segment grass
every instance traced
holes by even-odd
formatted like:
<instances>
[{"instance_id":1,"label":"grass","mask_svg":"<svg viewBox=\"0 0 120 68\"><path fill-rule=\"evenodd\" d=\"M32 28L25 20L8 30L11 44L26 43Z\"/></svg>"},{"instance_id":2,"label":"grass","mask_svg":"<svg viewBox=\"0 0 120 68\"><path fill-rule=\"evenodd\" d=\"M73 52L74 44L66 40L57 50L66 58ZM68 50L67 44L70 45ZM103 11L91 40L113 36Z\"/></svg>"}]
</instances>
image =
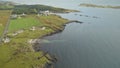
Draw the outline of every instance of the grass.
<instances>
[{"instance_id":1,"label":"grass","mask_svg":"<svg viewBox=\"0 0 120 68\"><path fill-rule=\"evenodd\" d=\"M5 45L4 46L0 46L0 56L1 54L0 59L0 67L4 65L8 60L9 62L9 60L12 55L12 48L9 47L11 46Z\"/></svg>"},{"instance_id":2,"label":"grass","mask_svg":"<svg viewBox=\"0 0 120 68\"><path fill-rule=\"evenodd\" d=\"M1 35L2 34L6 24L10 15L11 11L9 10L0 10L0 37Z\"/></svg>"},{"instance_id":3,"label":"grass","mask_svg":"<svg viewBox=\"0 0 120 68\"><path fill-rule=\"evenodd\" d=\"M42 37L51 33L55 32L55 29L58 28L62 28L62 25L66 23L68 20L61 18L58 16L54 15L46 16L42 16L38 17L35 15L29 15L24 18L18 19L12 19L9 27L9 33L13 33L11 32L16 31L23 29L24 29L24 32L19 34L15 36L10 36L11 40L9 43L2 43L0 47L0 67L3 68L35 68L40 67L38 68L43 68L46 62L50 62L49 60L44 57L42 57L41 59L37 59L42 56L42 52L41 51L39 52L35 52L33 49L32 44L27 43L28 41L28 40L32 39L36 39L40 37ZM37 29L34 31L29 30L32 26L39 27L39 26L43 26L48 27L45 30Z\"/></svg>"},{"instance_id":4,"label":"grass","mask_svg":"<svg viewBox=\"0 0 120 68\"><path fill-rule=\"evenodd\" d=\"M65 24L67 21L67 20L60 17L61 16L51 15L51 16L40 16L40 17L38 17L40 21L41 20L42 23L50 24L53 25L54 24L54 25L62 25ZM42 19L42 20L41 19Z\"/></svg>"},{"instance_id":5,"label":"grass","mask_svg":"<svg viewBox=\"0 0 120 68\"><path fill-rule=\"evenodd\" d=\"M13 47L6 45L2 46L0 46L0 54L2 54L0 57L0 67L3 68L32 68L32 66L36 67L37 66L41 66L45 64L46 62L50 62L44 57L40 59L36 59L41 56L42 56L42 52L28 52L24 53L26 52L17 54L16 55L14 54L16 51Z\"/></svg>"},{"instance_id":6,"label":"grass","mask_svg":"<svg viewBox=\"0 0 120 68\"><path fill-rule=\"evenodd\" d=\"M37 26L42 24L33 16L35 15L28 15L28 16L20 18L19 20L19 18L11 20L10 22L9 31L15 31L21 29L27 29L32 27L33 26Z\"/></svg>"},{"instance_id":7,"label":"grass","mask_svg":"<svg viewBox=\"0 0 120 68\"><path fill-rule=\"evenodd\" d=\"M49 16L46 16L48 17L44 16L38 17L38 18L42 24L43 22L44 24L44 25L56 31L57 30L63 30L63 24L64 24L69 20L64 19L59 16L53 15Z\"/></svg>"},{"instance_id":8,"label":"grass","mask_svg":"<svg viewBox=\"0 0 120 68\"><path fill-rule=\"evenodd\" d=\"M39 66L41 64L45 64L47 60L44 56L43 58L39 60L40 59L37 59L39 55L40 57L42 53L38 52L34 53L35 52L30 52L25 54L20 54L15 57L14 56L14 60L13 58L10 62L6 63L7 64L2 67L5 68L17 68L15 67L20 68L30 68ZM19 59L18 60L18 58L19 58ZM27 62L27 63L26 64L26 62ZM42 68L42 65L41 66Z\"/></svg>"},{"instance_id":9,"label":"grass","mask_svg":"<svg viewBox=\"0 0 120 68\"><path fill-rule=\"evenodd\" d=\"M54 15L46 16L42 16L38 17L37 15L28 15L25 17L23 17L19 19L20 18L14 19L13 19L10 21L9 32L13 32L21 29L28 29L34 26L47 26L51 27L54 25L55 26L56 25L60 26L59 25L65 24L63 23L67 22L67 20L59 17L59 16ZM53 28L54 28L55 27L53 27Z\"/></svg>"}]
</instances>

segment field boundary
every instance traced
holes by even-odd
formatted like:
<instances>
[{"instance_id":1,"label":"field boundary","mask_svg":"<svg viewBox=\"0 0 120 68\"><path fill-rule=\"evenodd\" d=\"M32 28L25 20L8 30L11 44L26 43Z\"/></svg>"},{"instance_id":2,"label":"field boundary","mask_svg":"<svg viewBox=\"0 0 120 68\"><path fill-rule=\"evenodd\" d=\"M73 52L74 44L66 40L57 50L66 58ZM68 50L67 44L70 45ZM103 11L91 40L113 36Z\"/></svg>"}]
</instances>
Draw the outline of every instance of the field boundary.
<instances>
[{"instance_id":1,"label":"field boundary","mask_svg":"<svg viewBox=\"0 0 120 68\"><path fill-rule=\"evenodd\" d=\"M0 38L0 45L2 42L2 40L6 35L8 31L9 26L11 18L12 11L10 11L10 14L7 22L2 34Z\"/></svg>"}]
</instances>

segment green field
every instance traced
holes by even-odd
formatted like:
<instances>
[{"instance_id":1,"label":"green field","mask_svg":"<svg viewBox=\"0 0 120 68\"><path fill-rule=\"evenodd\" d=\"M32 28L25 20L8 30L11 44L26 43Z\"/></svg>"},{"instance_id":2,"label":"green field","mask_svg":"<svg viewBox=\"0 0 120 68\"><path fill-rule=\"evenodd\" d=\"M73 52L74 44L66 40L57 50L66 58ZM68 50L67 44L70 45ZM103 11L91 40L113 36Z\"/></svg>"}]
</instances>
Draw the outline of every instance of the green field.
<instances>
[{"instance_id":1,"label":"green field","mask_svg":"<svg viewBox=\"0 0 120 68\"><path fill-rule=\"evenodd\" d=\"M23 17L19 19L20 18L14 19L13 18L10 22L9 31L14 31L22 29L28 29L32 27L33 26L40 26L42 24L39 22L40 21L36 19L35 16L36 15L28 15L25 17Z\"/></svg>"},{"instance_id":2,"label":"green field","mask_svg":"<svg viewBox=\"0 0 120 68\"><path fill-rule=\"evenodd\" d=\"M19 19L20 18L15 19L11 19L9 28L9 32L12 32L23 29L29 29L34 26L38 27L39 26L45 26L53 27L54 24L54 26L59 25L65 24L63 23L67 21L68 20L63 19L58 16L54 15L46 16L42 16L38 17L37 15L28 15L25 17L23 17ZM52 26L51 26L51 25L52 25Z\"/></svg>"}]
</instances>

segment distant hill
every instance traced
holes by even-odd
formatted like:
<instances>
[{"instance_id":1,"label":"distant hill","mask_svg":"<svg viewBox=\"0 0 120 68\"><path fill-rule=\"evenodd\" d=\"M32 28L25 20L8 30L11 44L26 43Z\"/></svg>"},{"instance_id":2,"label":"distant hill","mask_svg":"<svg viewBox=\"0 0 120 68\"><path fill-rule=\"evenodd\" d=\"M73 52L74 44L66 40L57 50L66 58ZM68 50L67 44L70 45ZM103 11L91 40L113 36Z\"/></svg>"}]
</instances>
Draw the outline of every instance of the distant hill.
<instances>
[{"instance_id":1,"label":"distant hill","mask_svg":"<svg viewBox=\"0 0 120 68\"><path fill-rule=\"evenodd\" d=\"M0 10L6 10L14 8L15 3L8 1L0 1Z\"/></svg>"},{"instance_id":2,"label":"distant hill","mask_svg":"<svg viewBox=\"0 0 120 68\"><path fill-rule=\"evenodd\" d=\"M24 13L29 14L34 13L32 14L37 13L40 11L44 11L48 10L52 12L58 13L62 13L73 12L78 12L76 10L72 10L60 8L50 6L44 5L25 5L19 4L9 1L0 1L0 10L9 10L13 9L13 13L15 14L19 14Z\"/></svg>"},{"instance_id":3,"label":"distant hill","mask_svg":"<svg viewBox=\"0 0 120 68\"><path fill-rule=\"evenodd\" d=\"M76 10L72 10L60 8L50 6L42 5L15 5L13 13L19 14L24 13L28 14L33 13L38 13L40 11L44 11L48 10L52 12L59 13L63 13L72 12L76 12Z\"/></svg>"},{"instance_id":4,"label":"distant hill","mask_svg":"<svg viewBox=\"0 0 120 68\"><path fill-rule=\"evenodd\" d=\"M92 4L82 3L84 4L80 4L80 6L88 7L92 7L101 8L111 8L116 9L120 9L120 6L116 6L108 5L100 5Z\"/></svg>"}]
</instances>

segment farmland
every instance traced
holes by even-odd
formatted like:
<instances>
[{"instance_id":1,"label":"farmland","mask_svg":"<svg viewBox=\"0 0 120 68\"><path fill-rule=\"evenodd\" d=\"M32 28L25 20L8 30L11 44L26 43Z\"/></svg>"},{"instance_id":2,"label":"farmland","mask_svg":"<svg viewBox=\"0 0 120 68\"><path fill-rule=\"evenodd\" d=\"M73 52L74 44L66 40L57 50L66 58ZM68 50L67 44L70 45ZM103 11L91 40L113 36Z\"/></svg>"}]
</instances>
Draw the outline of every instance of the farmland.
<instances>
[{"instance_id":1,"label":"farmland","mask_svg":"<svg viewBox=\"0 0 120 68\"><path fill-rule=\"evenodd\" d=\"M12 11L8 10L0 10L0 36L1 36L7 22L10 15L10 12Z\"/></svg>"},{"instance_id":2,"label":"farmland","mask_svg":"<svg viewBox=\"0 0 120 68\"><path fill-rule=\"evenodd\" d=\"M45 16L40 16L38 17L37 15L33 14L31 15L26 15L26 17L19 18L15 19L11 19L9 27L9 32L12 32L23 29L29 29L34 26L38 27L42 26L53 27L51 25L55 24L53 25L60 25L64 23L61 23L67 20L60 18L60 17L55 15ZM56 24L56 22L57 22L57 23Z\"/></svg>"},{"instance_id":3,"label":"farmland","mask_svg":"<svg viewBox=\"0 0 120 68\"><path fill-rule=\"evenodd\" d=\"M20 18L14 19L13 18L10 22L9 29L9 31L15 31L21 29L27 29L33 27L31 26L36 26L41 24L35 17L35 15L28 15L25 17L23 17L19 19Z\"/></svg>"}]
</instances>

